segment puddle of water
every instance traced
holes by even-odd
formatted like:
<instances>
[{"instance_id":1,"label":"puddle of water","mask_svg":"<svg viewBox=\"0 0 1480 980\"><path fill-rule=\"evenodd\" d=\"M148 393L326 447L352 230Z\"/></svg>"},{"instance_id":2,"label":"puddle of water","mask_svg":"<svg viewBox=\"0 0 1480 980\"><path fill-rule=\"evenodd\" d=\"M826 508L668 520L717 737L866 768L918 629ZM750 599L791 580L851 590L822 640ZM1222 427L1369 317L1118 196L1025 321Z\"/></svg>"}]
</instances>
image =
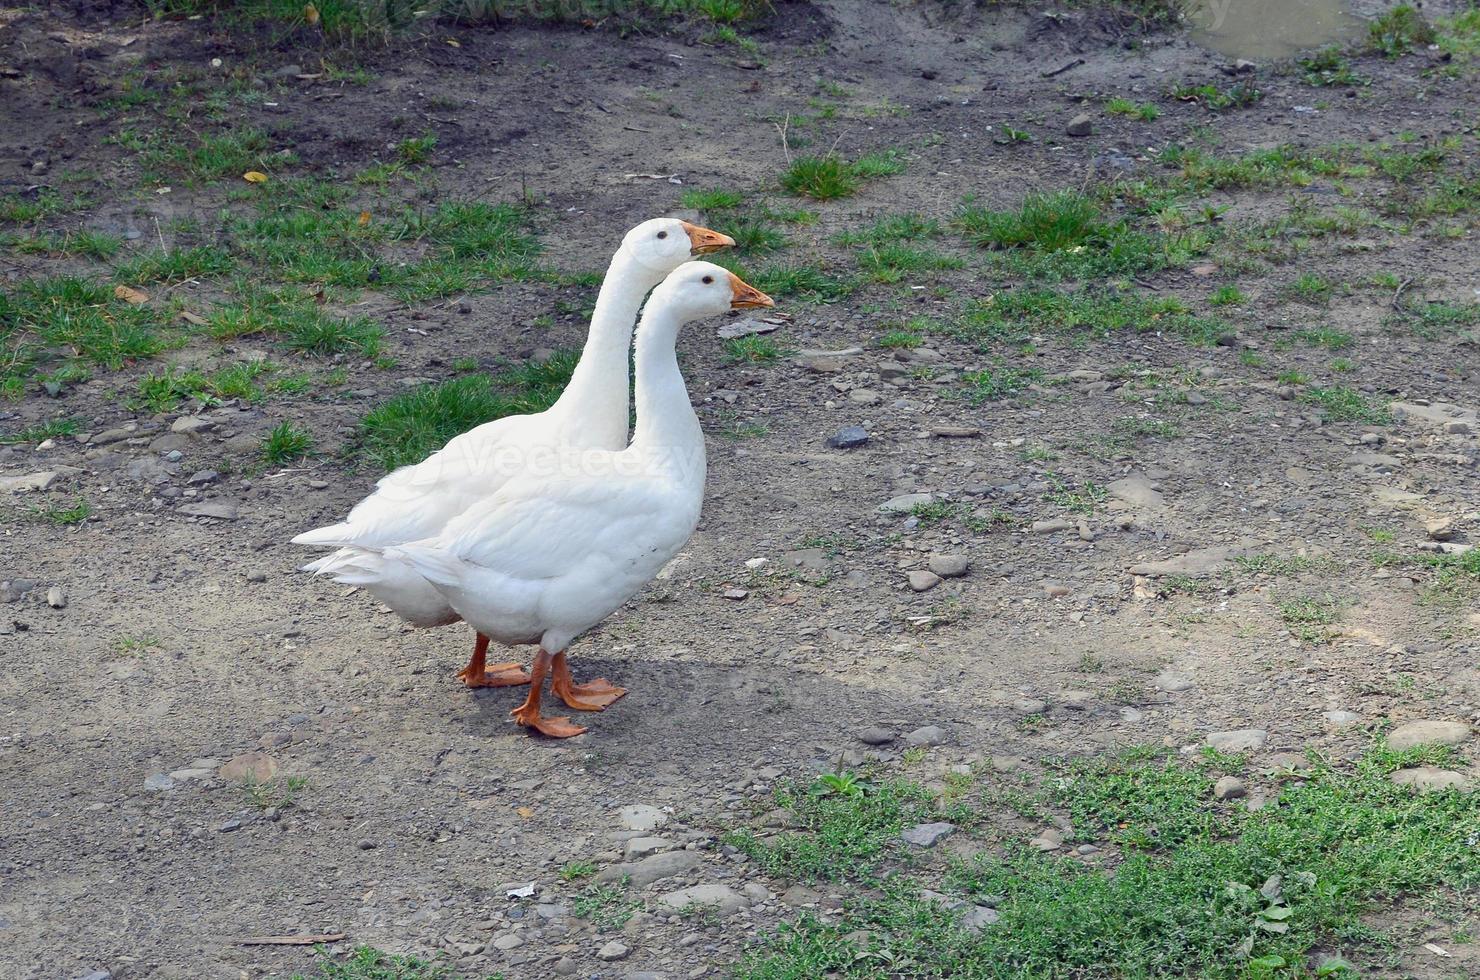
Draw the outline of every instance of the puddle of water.
<instances>
[{"instance_id":1,"label":"puddle of water","mask_svg":"<svg viewBox=\"0 0 1480 980\"><path fill-rule=\"evenodd\" d=\"M1266 61L1288 58L1300 52L1348 40L1361 31L1364 23L1347 12L1343 0L1194 0L1188 13L1193 41L1232 58Z\"/></svg>"}]
</instances>

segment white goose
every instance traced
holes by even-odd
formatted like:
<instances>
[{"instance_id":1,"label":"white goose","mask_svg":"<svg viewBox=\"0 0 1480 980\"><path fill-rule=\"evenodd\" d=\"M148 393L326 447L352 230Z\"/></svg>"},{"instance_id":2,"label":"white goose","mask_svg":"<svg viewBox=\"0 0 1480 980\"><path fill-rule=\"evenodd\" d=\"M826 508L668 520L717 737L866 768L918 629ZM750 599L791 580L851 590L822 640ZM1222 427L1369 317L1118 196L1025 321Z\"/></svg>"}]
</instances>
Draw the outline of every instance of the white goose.
<instances>
[{"instance_id":1,"label":"white goose","mask_svg":"<svg viewBox=\"0 0 1480 980\"><path fill-rule=\"evenodd\" d=\"M450 521L434 538L384 549L387 565L405 565L431 583L478 633L506 644L539 643L528 699L512 712L517 722L553 737L569 737L585 731L565 717L545 718L540 713L541 688L546 674L552 674L552 689L571 709L601 710L626 692L602 679L580 686L573 681L566 659L566 646L641 589L682 547L698 524L705 481L704 440L676 360L675 341L683 323L730 309L773 305L771 299L725 270L708 262L693 262L670 274L649 298L636 338L636 430L630 446L618 452L586 451L554 473L519 475Z\"/></svg>"},{"instance_id":2,"label":"white goose","mask_svg":"<svg viewBox=\"0 0 1480 980\"><path fill-rule=\"evenodd\" d=\"M297 544L334 547L340 550L305 566L305 570L333 576L339 582L364 587L404 619L419 627L439 626L459 619L442 595L407 565L384 563L379 549L436 535L451 519L519 473L555 468L562 453L590 449L619 450L627 444L629 415L629 355L634 323L645 294L691 257L735 244L728 236L676 219L652 219L629 230L612 259L598 296L587 341L570 381L555 405L541 413L497 419L461 434L424 461L393 471L340 523L308 531L291 539ZM469 687L527 684L529 677L516 663L485 665L488 637L479 635L469 664L458 674Z\"/></svg>"}]
</instances>

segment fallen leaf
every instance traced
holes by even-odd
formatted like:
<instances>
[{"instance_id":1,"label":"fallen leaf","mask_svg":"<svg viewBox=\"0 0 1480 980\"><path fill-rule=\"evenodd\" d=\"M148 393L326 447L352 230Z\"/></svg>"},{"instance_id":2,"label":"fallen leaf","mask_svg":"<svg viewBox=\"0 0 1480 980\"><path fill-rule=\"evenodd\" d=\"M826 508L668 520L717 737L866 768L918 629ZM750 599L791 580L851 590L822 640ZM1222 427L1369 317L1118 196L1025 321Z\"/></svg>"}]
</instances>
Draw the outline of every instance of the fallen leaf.
<instances>
[{"instance_id":1,"label":"fallen leaf","mask_svg":"<svg viewBox=\"0 0 1480 980\"><path fill-rule=\"evenodd\" d=\"M248 182L259 184L264 183L268 181L268 176L264 173L257 171L248 171L242 175L242 179Z\"/></svg>"},{"instance_id":2,"label":"fallen leaf","mask_svg":"<svg viewBox=\"0 0 1480 980\"><path fill-rule=\"evenodd\" d=\"M516 813L523 818L528 819L534 817L534 810L526 806L523 806L516 808Z\"/></svg>"},{"instance_id":3,"label":"fallen leaf","mask_svg":"<svg viewBox=\"0 0 1480 980\"><path fill-rule=\"evenodd\" d=\"M320 14L318 9L314 3L307 3L303 9L303 13L306 23L311 26L319 25L320 20Z\"/></svg>"},{"instance_id":4,"label":"fallen leaf","mask_svg":"<svg viewBox=\"0 0 1480 980\"><path fill-rule=\"evenodd\" d=\"M371 214L368 210L360 212L357 221L358 227L367 227L371 220Z\"/></svg>"},{"instance_id":5,"label":"fallen leaf","mask_svg":"<svg viewBox=\"0 0 1480 980\"><path fill-rule=\"evenodd\" d=\"M204 326L209 322L206 318L187 310L181 310L179 314L180 318L196 326Z\"/></svg>"},{"instance_id":6,"label":"fallen leaf","mask_svg":"<svg viewBox=\"0 0 1480 980\"><path fill-rule=\"evenodd\" d=\"M130 304L137 305L146 303L149 299L149 295L140 290L128 286L120 285L114 289L114 297Z\"/></svg>"}]
</instances>

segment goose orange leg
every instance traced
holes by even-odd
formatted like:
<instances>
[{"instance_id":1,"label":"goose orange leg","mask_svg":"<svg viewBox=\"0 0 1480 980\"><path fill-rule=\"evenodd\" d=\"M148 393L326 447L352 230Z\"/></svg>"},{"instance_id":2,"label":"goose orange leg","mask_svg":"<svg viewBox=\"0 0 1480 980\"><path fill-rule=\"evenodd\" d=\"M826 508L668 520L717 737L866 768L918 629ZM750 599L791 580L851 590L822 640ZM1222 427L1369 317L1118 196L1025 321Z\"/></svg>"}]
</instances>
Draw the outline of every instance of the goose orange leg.
<instances>
[{"instance_id":1,"label":"goose orange leg","mask_svg":"<svg viewBox=\"0 0 1480 980\"><path fill-rule=\"evenodd\" d=\"M541 647L535 658L532 668L529 693L525 702L510 712L517 723L535 729L552 738L566 738L581 734L587 730L571 723L568 717L545 718L541 714L540 706L543 683L550 670L552 655Z\"/></svg>"},{"instance_id":2,"label":"goose orange leg","mask_svg":"<svg viewBox=\"0 0 1480 980\"><path fill-rule=\"evenodd\" d=\"M626 690L611 684L605 678L599 678L584 684L575 683L568 664L566 653L562 651L553 657L551 690L571 709L586 711L601 711L624 695Z\"/></svg>"},{"instance_id":3,"label":"goose orange leg","mask_svg":"<svg viewBox=\"0 0 1480 980\"><path fill-rule=\"evenodd\" d=\"M509 662L490 665L485 665L486 655L490 641L488 636L478 633L474 650L470 661L456 676L462 679L467 686L472 688L518 686L529 683L531 679L529 674L525 673L517 662Z\"/></svg>"}]
</instances>

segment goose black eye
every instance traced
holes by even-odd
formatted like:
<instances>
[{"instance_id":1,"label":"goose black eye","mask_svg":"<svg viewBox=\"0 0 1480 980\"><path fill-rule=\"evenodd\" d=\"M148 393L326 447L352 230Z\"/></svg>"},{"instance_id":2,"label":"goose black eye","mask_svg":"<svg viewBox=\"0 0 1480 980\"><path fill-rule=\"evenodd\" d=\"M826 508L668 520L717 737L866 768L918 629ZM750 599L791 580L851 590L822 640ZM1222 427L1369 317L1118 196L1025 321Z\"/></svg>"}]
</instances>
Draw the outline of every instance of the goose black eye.
<instances>
[{"instance_id":1,"label":"goose black eye","mask_svg":"<svg viewBox=\"0 0 1480 980\"><path fill-rule=\"evenodd\" d=\"M657 233L657 238L662 239L666 239L668 236L668 231L661 231Z\"/></svg>"},{"instance_id":2,"label":"goose black eye","mask_svg":"<svg viewBox=\"0 0 1480 980\"><path fill-rule=\"evenodd\" d=\"M714 280L712 275L705 275L701 281L705 284L712 284Z\"/></svg>"}]
</instances>

